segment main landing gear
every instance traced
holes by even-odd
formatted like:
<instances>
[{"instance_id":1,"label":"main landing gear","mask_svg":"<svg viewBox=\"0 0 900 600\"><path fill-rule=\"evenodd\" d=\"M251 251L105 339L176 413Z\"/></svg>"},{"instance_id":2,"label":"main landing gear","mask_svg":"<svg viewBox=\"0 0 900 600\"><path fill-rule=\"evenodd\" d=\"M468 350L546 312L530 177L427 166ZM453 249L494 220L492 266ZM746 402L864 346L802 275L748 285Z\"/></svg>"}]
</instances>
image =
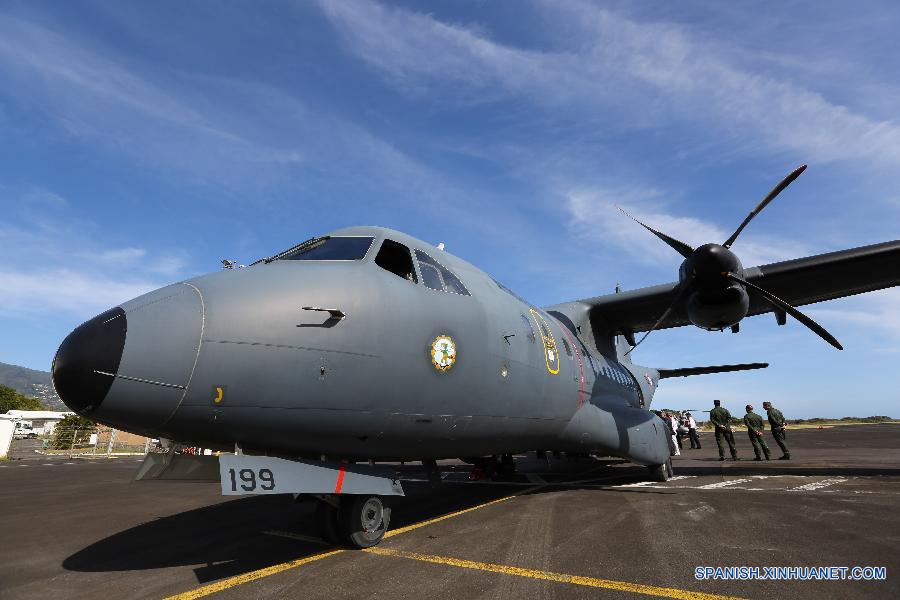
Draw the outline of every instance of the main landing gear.
<instances>
[{"instance_id":1,"label":"main landing gear","mask_svg":"<svg viewBox=\"0 0 900 600\"><path fill-rule=\"evenodd\" d=\"M390 498L385 496L370 496L362 495L317 495L316 519L319 535L329 543L357 548L367 548L378 544L384 536L390 524L391 513Z\"/></svg>"},{"instance_id":2,"label":"main landing gear","mask_svg":"<svg viewBox=\"0 0 900 600\"><path fill-rule=\"evenodd\" d=\"M667 458L665 463L658 465L654 465L648 466L652 480L663 482L668 480L674 476L671 460L671 458Z\"/></svg>"}]
</instances>

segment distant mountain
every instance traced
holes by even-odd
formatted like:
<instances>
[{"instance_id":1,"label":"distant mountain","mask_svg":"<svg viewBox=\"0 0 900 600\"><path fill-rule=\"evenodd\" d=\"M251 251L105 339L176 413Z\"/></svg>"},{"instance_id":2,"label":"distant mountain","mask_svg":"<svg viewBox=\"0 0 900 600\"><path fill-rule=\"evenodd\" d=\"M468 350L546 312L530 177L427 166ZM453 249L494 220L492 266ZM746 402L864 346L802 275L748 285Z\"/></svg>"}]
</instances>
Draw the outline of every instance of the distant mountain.
<instances>
[{"instance_id":1,"label":"distant mountain","mask_svg":"<svg viewBox=\"0 0 900 600\"><path fill-rule=\"evenodd\" d=\"M51 376L50 372L30 369L16 365L12 365L0 362L0 384L10 387L27 396L39 398L49 408L55 410L68 410L53 389Z\"/></svg>"}]
</instances>

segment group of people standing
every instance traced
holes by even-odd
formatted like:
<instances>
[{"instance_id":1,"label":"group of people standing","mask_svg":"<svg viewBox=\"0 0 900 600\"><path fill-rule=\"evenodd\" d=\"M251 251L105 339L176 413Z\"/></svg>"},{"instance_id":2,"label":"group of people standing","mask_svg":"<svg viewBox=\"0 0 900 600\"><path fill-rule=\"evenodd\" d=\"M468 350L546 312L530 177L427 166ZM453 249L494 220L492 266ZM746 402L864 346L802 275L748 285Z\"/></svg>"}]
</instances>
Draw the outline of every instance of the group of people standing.
<instances>
[{"instance_id":1,"label":"group of people standing","mask_svg":"<svg viewBox=\"0 0 900 600\"><path fill-rule=\"evenodd\" d=\"M685 434L689 437L691 445L691 449L700 449L701 446L696 422L691 413L686 411L677 416L668 412L664 412L659 415L663 420L667 427L670 437L670 451L673 456L680 455L680 451L682 447L682 438Z\"/></svg>"},{"instance_id":2,"label":"group of people standing","mask_svg":"<svg viewBox=\"0 0 900 600\"><path fill-rule=\"evenodd\" d=\"M715 429L715 436L718 448L720 461L725 460L723 440L729 447L732 460L739 460L734 441L733 430L730 423L731 415L729 411L721 406L720 400L714 400L714 407L710 412L710 419ZM754 449L755 461L761 461L764 454L766 460L770 460L770 451L763 436L764 424L762 417L753 412L753 406L748 404L745 408L746 412L743 421ZM770 402L764 402L763 407L766 411L772 435L783 453L779 460L790 460L790 453L786 445L786 422L781 411L773 407Z\"/></svg>"},{"instance_id":3,"label":"group of people standing","mask_svg":"<svg viewBox=\"0 0 900 600\"><path fill-rule=\"evenodd\" d=\"M690 412L683 412L678 416L668 412L659 413L670 435L670 452L673 457L681 454L683 431L689 437L692 449L700 449L701 446L696 422ZM732 417L729 411L721 406L721 400L714 400L714 406L710 413L710 420L713 425L720 461L725 461L725 444L727 443L733 461L739 460L734 440L733 429L730 422ZM764 422L761 416L753 412L753 406L748 404L743 422L747 429L750 440L753 447L756 461L761 461L763 456L769 461L771 456L769 448L763 436ZM783 453L779 460L790 460L790 453L786 445L786 422L782 413L769 402L764 402L763 407L766 411L772 435Z\"/></svg>"}]
</instances>

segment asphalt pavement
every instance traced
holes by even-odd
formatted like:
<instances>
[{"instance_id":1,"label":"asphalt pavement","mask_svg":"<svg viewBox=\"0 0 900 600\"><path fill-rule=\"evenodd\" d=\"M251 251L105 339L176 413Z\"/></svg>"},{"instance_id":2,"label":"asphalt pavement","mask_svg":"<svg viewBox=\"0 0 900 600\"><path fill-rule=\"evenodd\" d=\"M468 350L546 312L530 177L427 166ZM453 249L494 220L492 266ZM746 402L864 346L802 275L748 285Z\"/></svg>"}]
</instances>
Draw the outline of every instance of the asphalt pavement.
<instances>
[{"instance_id":1,"label":"asphalt pavement","mask_svg":"<svg viewBox=\"0 0 900 600\"><path fill-rule=\"evenodd\" d=\"M395 502L390 534L373 552L331 548L316 537L312 501L298 503L281 496L222 498L216 483L131 482L140 459L71 459L24 452L21 459L0 463L0 598L199 598L513 598L648 597L700 598L713 596L818 598L899 597L900 565L900 426L885 424L788 431L794 461L718 461L713 435L704 434L702 450L685 450L673 460L677 478L664 483L646 482L644 468L611 459L538 459L531 455L517 459L518 476L508 483L469 481L469 466L453 461L444 462L444 483L433 490L415 465L402 467L406 497ZM886 579L879 581L793 581L696 580L695 569L702 566L885 567ZM753 458L745 432L735 433L742 458Z\"/></svg>"}]
</instances>

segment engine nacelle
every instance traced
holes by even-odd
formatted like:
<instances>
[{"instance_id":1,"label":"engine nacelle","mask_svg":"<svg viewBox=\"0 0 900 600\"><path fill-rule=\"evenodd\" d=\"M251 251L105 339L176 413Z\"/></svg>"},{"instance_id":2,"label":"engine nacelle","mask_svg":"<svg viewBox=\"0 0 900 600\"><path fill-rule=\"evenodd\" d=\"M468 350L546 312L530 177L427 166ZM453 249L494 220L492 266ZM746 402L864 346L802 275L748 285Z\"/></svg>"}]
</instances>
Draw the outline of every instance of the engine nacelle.
<instances>
[{"instance_id":1,"label":"engine nacelle","mask_svg":"<svg viewBox=\"0 0 900 600\"><path fill-rule=\"evenodd\" d=\"M698 247L682 264L679 271L680 284L690 286L685 305L689 320L696 326L709 330L719 330L736 324L747 315L749 308L749 296L744 286L722 276L727 273L743 274L743 268L739 259L731 250L721 245L711 243Z\"/></svg>"},{"instance_id":2,"label":"engine nacelle","mask_svg":"<svg viewBox=\"0 0 900 600\"><path fill-rule=\"evenodd\" d=\"M710 290L701 289L691 294L686 303L686 308L689 320L696 326L708 330L719 330L736 324L746 316L749 310L749 296L744 286L734 283L722 289Z\"/></svg>"}]
</instances>

